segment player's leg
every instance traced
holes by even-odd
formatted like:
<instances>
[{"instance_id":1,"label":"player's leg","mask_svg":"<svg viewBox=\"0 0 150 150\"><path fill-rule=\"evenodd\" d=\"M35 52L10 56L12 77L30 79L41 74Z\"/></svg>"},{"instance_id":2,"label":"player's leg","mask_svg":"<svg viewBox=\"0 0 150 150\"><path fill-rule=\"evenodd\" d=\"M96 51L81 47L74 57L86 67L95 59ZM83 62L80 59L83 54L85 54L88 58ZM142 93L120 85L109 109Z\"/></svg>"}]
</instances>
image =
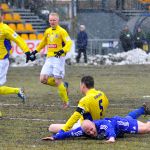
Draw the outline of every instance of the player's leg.
<instances>
[{"instance_id":1,"label":"player's leg","mask_svg":"<svg viewBox=\"0 0 150 150\"><path fill-rule=\"evenodd\" d=\"M24 91L22 88L17 88L5 86L0 86L0 95L4 95L13 94L17 94L20 99L21 97L22 102L25 102L26 98Z\"/></svg>"},{"instance_id":2,"label":"player's leg","mask_svg":"<svg viewBox=\"0 0 150 150\"><path fill-rule=\"evenodd\" d=\"M62 129L62 127L66 124L51 124L49 127L49 131L53 133L58 133L58 131Z\"/></svg>"},{"instance_id":3,"label":"player's leg","mask_svg":"<svg viewBox=\"0 0 150 150\"><path fill-rule=\"evenodd\" d=\"M25 99L25 95L22 89L18 88L11 87L5 86L3 86L6 81L6 78L9 66L9 60L7 59L3 59L5 60L0 60L0 95L15 94L16 94L22 99L23 103Z\"/></svg>"},{"instance_id":4,"label":"player's leg","mask_svg":"<svg viewBox=\"0 0 150 150\"><path fill-rule=\"evenodd\" d=\"M58 91L59 95L63 102L63 107L64 109L68 107L69 107L69 98L67 92L67 87L65 87L64 82L63 83L62 79L58 78L55 78L55 81L58 88Z\"/></svg>"},{"instance_id":5,"label":"player's leg","mask_svg":"<svg viewBox=\"0 0 150 150\"><path fill-rule=\"evenodd\" d=\"M63 57L59 58L55 58L54 62L55 60L55 63L53 65L53 74L55 79L56 87L57 85L59 95L64 104L63 107L63 108L67 108L69 105L69 99L67 89L68 89L67 85L64 84L63 80L65 73L65 58Z\"/></svg>"},{"instance_id":6,"label":"player's leg","mask_svg":"<svg viewBox=\"0 0 150 150\"><path fill-rule=\"evenodd\" d=\"M19 92L19 88L15 88L6 86L0 86L0 95L14 94L18 94Z\"/></svg>"},{"instance_id":7,"label":"player's leg","mask_svg":"<svg viewBox=\"0 0 150 150\"><path fill-rule=\"evenodd\" d=\"M150 121L149 121L146 123L144 123L140 121L136 122L138 123L138 133L142 134L146 133L150 133Z\"/></svg>"},{"instance_id":8,"label":"player's leg","mask_svg":"<svg viewBox=\"0 0 150 150\"><path fill-rule=\"evenodd\" d=\"M146 104L144 103L142 106L137 109L133 110L134 111L129 112L127 116L129 116L133 118L133 119L137 119L142 115L150 115L150 111Z\"/></svg>"},{"instance_id":9,"label":"player's leg","mask_svg":"<svg viewBox=\"0 0 150 150\"><path fill-rule=\"evenodd\" d=\"M53 67L54 69L53 65L50 65L55 63L53 59L52 60L49 58L47 58L45 63L42 68L40 75L40 81L41 83L56 87L57 86L55 80L53 73Z\"/></svg>"},{"instance_id":10,"label":"player's leg","mask_svg":"<svg viewBox=\"0 0 150 150\"><path fill-rule=\"evenodd\" d=\"M53 68L52 67L50 58L47 58L44 65L43 65L40 75L40 82L44 84L46 84L52 86L56 86L54 77L53 76L52 72Z\"/></svg>"},{"instance_id":11,"label":"player's leg","mask_svg":"<svg viewBox=\"0 0 150 150\"><path fill-rule=\"evenodd\" d=\"M64 108L69 106L69 100L67 92L67 88L62 80L64 76L65 70L65 59L64 57L60 58L52 57L51 58L47 58L45 63L43 67L42 68L40 76L40 79L41 83L46 84L52 86L56 86L58 88L58 92L60 97L64 103L65 107Z\"/></svg>"},{"instance_id":12,"label":"player's leg","mask_svg":"<svg viewBox=\"0 0 150 150\"><path fill-rule=\"evenodd\" d=\"M49 131L53 133L57 133L58 131L62 129L65 124L51 124L49 127ZM77 122L73 125L72 130L76 129L80 127L81 127L82 118L81 121L79 118L78 122Z\"/></svg>"}]
</instances>

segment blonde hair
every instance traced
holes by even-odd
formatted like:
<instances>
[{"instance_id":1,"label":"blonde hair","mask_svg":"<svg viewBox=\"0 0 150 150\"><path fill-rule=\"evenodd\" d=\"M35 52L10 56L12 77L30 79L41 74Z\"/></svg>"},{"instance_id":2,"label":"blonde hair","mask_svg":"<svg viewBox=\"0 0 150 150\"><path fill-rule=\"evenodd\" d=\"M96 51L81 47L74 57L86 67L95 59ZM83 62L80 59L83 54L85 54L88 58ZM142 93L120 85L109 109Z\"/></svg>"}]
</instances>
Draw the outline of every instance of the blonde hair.
<instances>
[{"instance_id":1,"label":"blonde hair","mask_svg":"<svg viewBox=\"0 0 150 150\"><path fill-rule=\"evenodd\" d=\"M58 13L53 12L48 15L50 16L56 16L58 19L59 21L59 17Z\"/></svg>"}]
</instances>

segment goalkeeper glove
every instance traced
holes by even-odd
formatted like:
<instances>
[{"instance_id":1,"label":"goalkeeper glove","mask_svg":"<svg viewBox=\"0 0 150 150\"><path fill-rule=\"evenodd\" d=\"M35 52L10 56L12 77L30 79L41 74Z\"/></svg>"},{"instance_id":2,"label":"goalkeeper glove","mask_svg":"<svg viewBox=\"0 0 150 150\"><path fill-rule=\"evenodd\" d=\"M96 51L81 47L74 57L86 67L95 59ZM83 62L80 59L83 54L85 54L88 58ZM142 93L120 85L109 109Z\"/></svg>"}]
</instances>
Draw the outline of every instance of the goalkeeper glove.
<instances>
[{"instance_id":1,"label":"goalkeeper glove","mask_svg":"<svg viewBox=\"0 0 150 150\"><path fill-rule=\"evenodd\" d=\"M31 56L30 52L27 52L25 53L26 57L26 62L27 64L30 59L30 54Z\"/></svg>"},{"instance_id":2,"label":"goalkeeper glove","mask_svg":"<svg viewBox=\"0 0 150 150\"><path fill-rule=\"evenodd\" d=\"M35 50L31 53L30 58L30 60L33 61L36 59L36 53L39 53Z\"/></svg>"},{"instance_id":3,"label":"goalkeeper glove","mask_svg":"<svg viewBox=\"0 0 150 150\"><path fill-rule=\"evenodd\" d=\"M58 52L54 52L56 58L57 56L57 58L60 57L64 52L64 50L59 50Z\"/></svg>"}]
</instances>

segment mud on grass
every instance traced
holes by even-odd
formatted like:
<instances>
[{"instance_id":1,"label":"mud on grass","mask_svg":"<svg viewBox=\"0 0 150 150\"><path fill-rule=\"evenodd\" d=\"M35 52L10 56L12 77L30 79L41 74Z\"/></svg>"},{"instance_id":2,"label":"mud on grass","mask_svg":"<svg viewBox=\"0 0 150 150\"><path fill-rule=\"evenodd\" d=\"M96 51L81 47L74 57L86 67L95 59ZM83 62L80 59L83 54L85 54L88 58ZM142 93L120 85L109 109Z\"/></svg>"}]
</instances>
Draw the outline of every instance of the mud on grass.
<instances>
[{"instance_id":1,"label":"mud on grass","mask_svg":"<svg viewBox=\"0 0 150 150\"><path fill-rule=\"evenodd\" d=\"M39 81L39 74L42 67L25 67L23 68L10 68L8 75L7 85L15 87L24 87L28 98L26 103L22 104L19 99L16 95L0 95L0 110L2 111L3 117L0 121L0 150L24 150L28 149L32 150L39 150L58 149L62 150L79 149L85 150L90 149L104 149L108 150L111 149L118 150L122 149L131 150L144 150L149 149L150 145L150 140L149 135L126 135L126 138L118 139L115 144L104 144L104 141L85 139L87 138L77 138L60 141L51 142L41 141L42 137L49 135L48 130L49 124L54 123L64 123L71 114L75 109L75 107L71 107L65 111L61 109L62 104L57 94L56 89L45 85L42 85ZM69 81L69 94L71 106L76 106L78 101L82 96L79 90L79 86L80 80L83 75L92 75L95 79L95 87L105 92L108 97L110 101L110 105L107 114L108 118L114 115L119 115L124 116L131 110L143 104L143 102L150 102L150 98L146 98L142 97L150 95L150 65L131 65L129 66L107 66L95 67L91 66L87 67L75 66L66 66L66 72L65 81ZM141 117L140 120L145 121L150 118L148 117Z\"/></svg>"}]
</instances>

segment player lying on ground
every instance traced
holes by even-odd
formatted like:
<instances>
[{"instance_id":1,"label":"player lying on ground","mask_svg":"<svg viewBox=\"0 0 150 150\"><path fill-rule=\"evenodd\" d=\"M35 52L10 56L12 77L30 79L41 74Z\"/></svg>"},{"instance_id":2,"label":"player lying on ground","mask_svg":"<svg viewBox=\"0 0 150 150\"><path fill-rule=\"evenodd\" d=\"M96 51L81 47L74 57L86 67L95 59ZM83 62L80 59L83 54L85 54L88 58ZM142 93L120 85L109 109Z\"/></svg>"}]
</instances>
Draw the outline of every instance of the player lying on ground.
<instances>
[{"instance_id":1,"label":"player lying on ground","mask_svg":"<svg viewBox=\"0 0 150 150\"><path fill-rule=\"evenodd\" d=\"M141 115L146 115L150 114L150 110L149 109L144 102L143 106L139 107L139 108L132 111L128 113L128 116L130 116L134 119L138 119ZM62 130L65 131L61 128L65 125L63 124L51 124L49 127L49 131L53 133L58 133L60 131L61 133ZM74 129L80 126L81 126L81 124L83 120L82 121L78 120L78 122L74 124L72 128L70 129ZM86 119L93 121L92 119L88 118ZM96 120L102 119L104 118L100 118L98 119L93 119Z\"/></svg>"},{"instance_id":2,"label":"player lying on ground","mask_svg":"<svg viewBox=\"0 0 150 150\"><path fill-rule=\"evenodd\" d=\"M47 137L43 138L44 140L51 139L49 140L58 139L62 139L73 136L80 136L85 135L82 129L83 128L78 127L80 128L76 128L75 126L76 129L66 132L65 132L62 130L59 129L64 125L62 124L53 124L49 127L49 131L53 133L58 133L52 137ZM147 108L146 104L143 104L143 106L128 113L128 115L124 118L132 118L129 120L134 120L138 118L142 115L150 115L150 111L148 107ZM119 136L124 135L120 133L120 134L116 136ZM82 124L83 126L83 123Z\"/></svg>"},{"instance_id":3,"label":"player lying on ground","mask_svg":"<svg viewBox=\"0 0 150 150\"><path fill-rule=\"evenodd\" d=\"M134 119L129 116L123 117L115 116L111 118L107 118L95 121L85 120L82 122L81 127L79 127L76 129L54 135L50 137L43 138L43 140L59 140L71 137L76 137L87 136L98 139L106 139L107 141L105 142L110 143L116 142L115 141L117 137L122 137L125 133L132 134L143 134L150 133L150 121L149 121L146 123L144 123L135 119Z\"/></svg>"}]
</instances>

